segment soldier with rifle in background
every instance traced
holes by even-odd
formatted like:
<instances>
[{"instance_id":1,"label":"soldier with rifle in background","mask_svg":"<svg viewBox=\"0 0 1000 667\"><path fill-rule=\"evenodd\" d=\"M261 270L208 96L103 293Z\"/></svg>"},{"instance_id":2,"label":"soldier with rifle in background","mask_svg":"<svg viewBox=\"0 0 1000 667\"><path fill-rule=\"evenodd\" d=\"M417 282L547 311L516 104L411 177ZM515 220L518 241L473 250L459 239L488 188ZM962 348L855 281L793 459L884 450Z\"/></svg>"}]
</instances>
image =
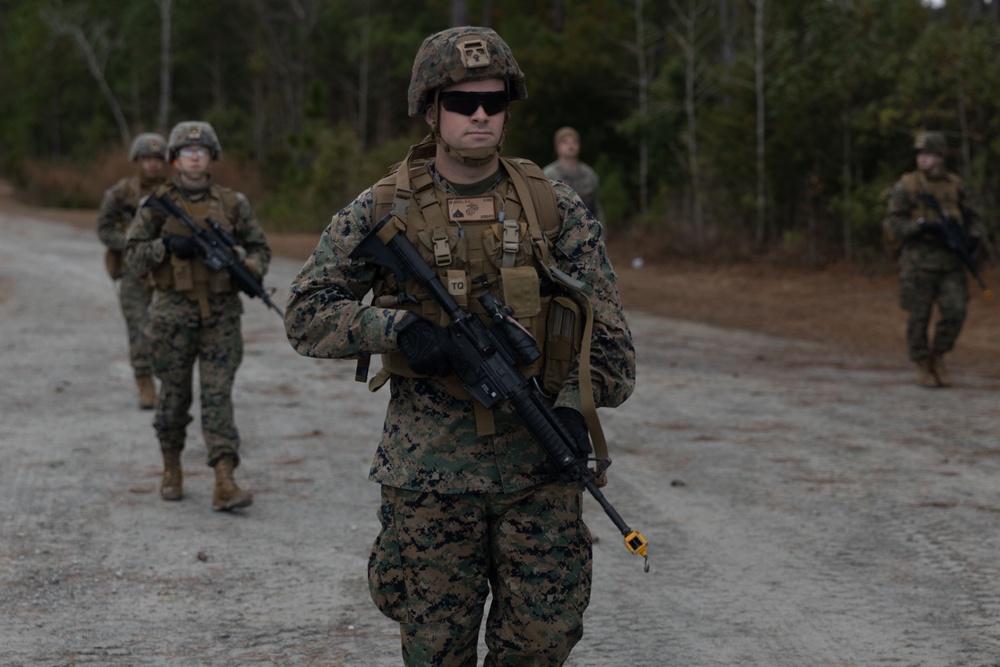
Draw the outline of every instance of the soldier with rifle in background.
<instances>
[{"instance_id":1,"label":"soldier with rifle in background","mask_svg":"<svg viewBox=\"0 0 1000 667\"><path fill-rule=\"evenodd\" d=\"M381 485L380 531L369 557L369 588L378 609L400 624L404 664L416 667L474 665L487 596L493 594L486 625L487 665L562 665L583 633L583 613L589 603L592 567L591 535L583 520L581 486L597 487L586 465L592 438L598 451L596 406L616 407L633 392L635 353L598 221L568 185L551 182L533 162L500 156L510 103L526 98L525 78L507 44L492 29L462 26L428 36L416 54L408 95L409 115L426 121L431 133L392 172L335 215L291 287L285 320L289 342L300 354L322 358L359 359L359 379L365 378L369 355L382 354L382 368L368 383L373 392L388 383L390 396L382 434L369 477ZM645 540L630 531L625 542L631 552L645 556ZM402 258L415 259L396 272L387 267ZM392 246L403 254L390 258L379 249ZM563 455L553 457L543 440ZM372 304L362 303L372 289Z\"/></svg>"},{"instance_id":2,"label":"soldier with rifle in background","mask_svg":"<svg viewBox=\"0 0 1000 667\"><path fill-rule=\"evenodd\" d=\"M917 365L919 385L926 387L947 387L953 384L944 360L945 354L953 349L966 317L969 296L966 273L967 268L989 295L976 270L973 256L983 236L983 230L977 214L970 206L961 178L945 169L946 140L941 132L921 132L915 139L916 170L903 175L893 188L889 196L887 222L890 236L900 242L900 305L909 315L906 332L908 356ZM939 311L933 337L930 341L928 331L935 303Z\"/></svg>"},{"instance_id":3,"label":"soldier with rifle in background","mask_svg":"<svg viewBox=\"0 0 1000 667\"><path fill-rule=\"evenodd\" d=\"M166 155L166 142L160 134L142 133L133 140L129 153L129 160L138 163L138 173L121 179L105 192L98 214L97 235L106 247L105 263L109 276L118 282L119 300L126 323L129 343L129 355L139 393L139 408L152 410L157 400L148 343L145 338L144 329L153 287L148 277L134 273L124 262L127 230L136 214L141 199L165 181L164 170Z\"/></svg>"},{"instance_id":4,"label":"soldier with rifle in background","mask_svg":"<svg viewBox=\"0 0 1000 667\"><path fill-rule=\"evenodd\" d=\"M154 423L165 465L160 490L162 499L175 501L183 498L181 457L190 416L194 364L198 362L202 429L208 452L208 465L214 468L216 478L212 503L214 510L231 510L252 504L252 494L237 487L232 473L239 464L240 438L234 422L232 398L233 383L244 352L241 328L242 303L238 291L247 287L232 272L203 254L206 247L189 225L215 234L236 260L258 283L270 265L271 249L247 198L241 193L212 182L209 171L211 163L221 158L221 147L212 125L197 120L178 123L169 135L168 154L177 174L148 196L128 234L126 261L134 271L152 274L155 286L147 330L152 352L154 370L161 383Z\"/></svg>"}]
</instances>

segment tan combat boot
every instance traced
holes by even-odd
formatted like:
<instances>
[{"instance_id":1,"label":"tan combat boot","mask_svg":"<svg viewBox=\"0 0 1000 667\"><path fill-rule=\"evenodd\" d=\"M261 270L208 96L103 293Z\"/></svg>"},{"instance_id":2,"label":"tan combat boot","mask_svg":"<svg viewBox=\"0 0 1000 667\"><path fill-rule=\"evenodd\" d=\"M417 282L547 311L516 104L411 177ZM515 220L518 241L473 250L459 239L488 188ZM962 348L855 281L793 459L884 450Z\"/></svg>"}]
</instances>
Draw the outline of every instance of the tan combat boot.
<instances>
[{"instance_id":1,"label":"tan combat boot","mask_svg":"<svg viewBox=\"0 0 1000 667\"><path fill-rule=\"evenodd\" d=\"M921 386L933 388L939 386L938 379L933 370L931 357L927 357L916 362L918 367L918 382Z\"/></svg>"},{"instance_id":2,"label":"tan combat boot","mask_svg":"<svg viewBox=\"0 0 1000 667\"><path fill-rule=\"evenodd\" d=\"M139 407L144 410L149 409L154 409L157 396L155 385L151 376L144 376L142 377L137 377L136 380L139 392Z\"/></svg>"},{"instance_id":3,"label":"tan combat boot","mask_svg":"<svg viewBox=\"0 0 1000 667\"><path fill-rule=\"evenodd\" d=\"M183 476L181 462L181 454L178 450L177 451L163 452L164 464L164 470L160 488L160 495L164 500L173 501L177 501L183 499Z\"/></svg>"},{"instance_id":4,"label":"tan combat boot","mask_svg":"<svg viewBox=\"0 0 1000 667\"><path fill-rule=\"evenodd\" d=\"M226 511L251 505L253 500L252 494L239 488L233 480L234 460L228 456L219 460L215 466L216 481L213 496L213 509L217 511Z\"/></svg>"},{"instance_id":5,"label":"tan combat boot","mask_svg":"<svg viewBox=\"0 0 1000 667\"><path fill-rule=\"evenodd\" d=\"M931 367L937 378L939 384L943 387L950 387L952 383L945 364L944 361L944 352L935 352L931 359Z\"/></svg>"}]
</instances>

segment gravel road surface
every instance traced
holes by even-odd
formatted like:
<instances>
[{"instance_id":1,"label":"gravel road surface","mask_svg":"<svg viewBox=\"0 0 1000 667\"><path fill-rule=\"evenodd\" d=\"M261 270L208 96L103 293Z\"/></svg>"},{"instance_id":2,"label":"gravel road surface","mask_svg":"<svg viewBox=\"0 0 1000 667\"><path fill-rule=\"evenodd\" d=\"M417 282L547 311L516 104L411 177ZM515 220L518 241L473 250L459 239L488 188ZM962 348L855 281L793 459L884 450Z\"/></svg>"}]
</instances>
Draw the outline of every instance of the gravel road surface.
<instances>
[{"instance_id":1,"label":"gravel road surface","mask_svg":"<svg viewBox=\"0 0 1000 667\"><path fill-rule=\"evenodd\" d=\"M636 394L623 408L602 413L614 460L605 493L625 519L649 539L650 571L626 551L608 517L588 498L588 522L595 536L595 587L583 638L567 667L761 666L997 667L1000 663L1000 419L997 378L964 372L949 391L917 388L911 366L898 358L850 356L824 345L721 329L631 312L640 363ZM253 506L233 515L210 510L212 478L197 422L189 429L184 502L166 504L157 495L160 461L149 412L139 411L128 361L124 325L95 234L14 212L0 212L0 665L387 666L400 664L397 627L378 613L368 597L365 560L377 529L378 488L366 480L387 397L353 381L353 363L301 359L287 344L280 319L256 301L246 301L246 353L234 393L244 459L237 480L256 493ZM267 280L280 304L300 262L277 259Z\"/></svg>"}]
</instances>

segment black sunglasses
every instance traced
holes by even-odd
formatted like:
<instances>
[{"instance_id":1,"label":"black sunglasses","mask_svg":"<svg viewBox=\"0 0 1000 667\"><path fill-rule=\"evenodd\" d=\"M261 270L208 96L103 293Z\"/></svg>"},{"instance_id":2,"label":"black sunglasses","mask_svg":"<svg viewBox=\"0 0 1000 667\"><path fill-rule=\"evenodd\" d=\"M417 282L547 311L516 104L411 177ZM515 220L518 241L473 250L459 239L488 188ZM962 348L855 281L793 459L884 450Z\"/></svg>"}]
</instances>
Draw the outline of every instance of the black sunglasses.
<instances>
[{"instance_id":1,"label":"black sunglasses","mask_svg":"<svg viewBox=\"0 0 1000 667\"><path fill-rule=\"evenodd\" d=\"M487 115L492 116L506 110L509 104L509 97L507 91L485 92L447 91L439 93L439 100L444 109L450 112L470 116L476 113L481 105Z\"/></svg>"}]
</instances>

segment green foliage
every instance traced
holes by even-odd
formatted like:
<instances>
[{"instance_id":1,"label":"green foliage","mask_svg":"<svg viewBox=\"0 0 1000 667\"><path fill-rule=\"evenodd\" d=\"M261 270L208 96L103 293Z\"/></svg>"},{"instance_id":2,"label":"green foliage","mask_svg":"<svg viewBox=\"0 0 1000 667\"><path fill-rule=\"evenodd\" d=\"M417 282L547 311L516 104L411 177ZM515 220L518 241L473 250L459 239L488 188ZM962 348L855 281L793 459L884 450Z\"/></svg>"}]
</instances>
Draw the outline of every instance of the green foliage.
<instances>
[{"instance_id":1,"label":"green foliage","mask_svg":"<svg viewBox=\"0 0 1000 667\"><path fill-rule=\"evenodd\" d=\"M513 106L504 151L545 164L553 159L553 131L566 124L582 132L582 157L602 175L601 194L609 229L653 229L674 251L696 251L699 242L730 245L730 255L751 252L806 257L809 264L848 254L862 261L878 251L877 223L885 207L879 194L912 165L911 135L922 128L943 130L953 150L948 165L963 176L988 222L1000 214L1000 31L997 9L979 2L948 2L943 9L931 10L919 0L767 1L764 19L764 238L759 241L754 32L755 4L739 0L688 3L663 0L468 1L469 21L493 26L510 43L527 78L528 99ZM198 117L214 124L226 153L220 177L243 179L261 218L274 228L315 230L381 175L427 128L406 115L406 92L413 55L424 37L448 25L451 1L359 0L292 4L270 0L174 0L169 124ZM115 119L77 43L53 30L44 11L62 7L91 40L100 27L111 40L102 72L133 133L156 129L160 98L160 17L157 3L104 0L0 0L0 106L0 175L17 180L46 201L86 205L95 197L94 166L123 151ZM693 9L699 9L698 38L693 51L684 53L684 18ZM639 111L639 54L643 54L649 79L648 107ZM694 193L702 203L705 228L695 237L688 219ZM637 44L637 9L641 9L644 44ZM640 146L647 156L645 184L639 166ZM643 185L650 199L644 211L638 194Z\"/></svg>"}]
</instances>

